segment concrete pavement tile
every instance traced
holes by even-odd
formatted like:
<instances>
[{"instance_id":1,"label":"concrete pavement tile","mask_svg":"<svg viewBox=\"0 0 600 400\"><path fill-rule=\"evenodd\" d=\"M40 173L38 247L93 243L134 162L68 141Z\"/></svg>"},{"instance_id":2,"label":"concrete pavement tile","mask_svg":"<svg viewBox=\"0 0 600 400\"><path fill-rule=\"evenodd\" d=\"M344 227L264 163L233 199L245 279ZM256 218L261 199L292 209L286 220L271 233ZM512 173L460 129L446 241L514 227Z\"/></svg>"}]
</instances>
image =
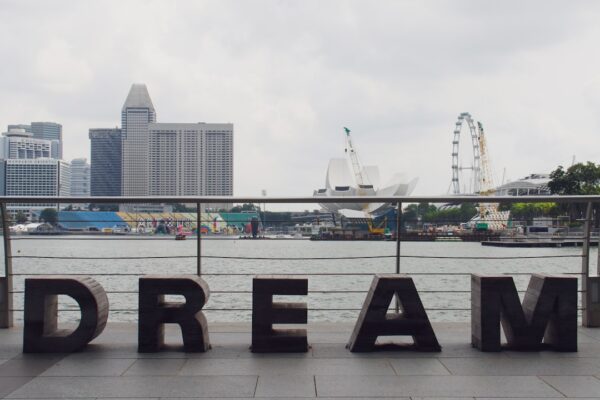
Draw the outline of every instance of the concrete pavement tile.
<instances>
[{"instance_id":1,"label":"concrete pavement tile","mask_svg":"<svg viewBox=\"0 0 600 400\"><path fill-rule=\"evenodd\" d=\"M419 358L414 359L397 359L389 360L397 375L450 375L450 373L440 361L439 359Z\"/></svg>"},{"instance_id":2,"label":"concrete pavement tile","mask_svg":"<svg viewBox=\"0 0 600 400\"><path fill-rule=\"evenodd\" d=\"M495 376L528 376L551 375L587 375L600 373L600 362L594 359L580 358L575 358L561 359L556 362L548 362L549 360L542 362L537 358L499 359L495 360L471 358L444 358L440 360L448 369L453 375L476 376L482 376L486 375Z\"/></svg>"},{"instance_id":3,"label":"concrete pavement tile","mask_svg":"<svg viewBox=\"0 0 600 400\"><path fill-rule=\"evenodd\" d=\"M13 377L0 377L0 398L5 398L3 397L7 395L16 390L25 384L33 378L25 376L15 376Z\"/></svg>"},{"instance_id":4,"label":"concrete pavement tile","mask_svg":"<svg viewBox=\"0 0 600 400\"><path fill-rule=\"evenodd\" d=\"M182 398L164 397L159 400L199 400L199 399L206 400L221 400L224 398ZM273 397L252 397L248 398L235 398L241 400L247 399L258 400L273 400ZM314 399L314 396L307 397L284 397L288 400L297 400ZM319 400L340 400L340 397L318 397ZM381 400L381 397L360 397L360 400ZM393 400L411 400L411 397L394 397ZM467 400L460 398L452 398L446 400ZM439 398L431 399L432 400L439 400ZM122 400L120 399L109 399L112 400ZM99 399L97 400L109 400L107 399ZM473 400L473 398L469 398L467 399Z\"/></svg>"},{"instance_id":5,"label":"concrete pavement tile","mask_svg":"<svg viewBox=\"0 0 600 400\"><path fill-rule=\"evenodd\" d=\"M404 358L431 358L454 357L470 357L494 359L509 357L503 352L482 352L476 349L472 348L470 344L465 342L460 344L446 345L442 344L442 351L438 353L432 352L421 352L409 350L387 351L377 351L365 353L353 353L346 349L344 344L317 344L313 345L312 350L313 357L318 358L388 358L390 359L395 358L399 359Z\"/></svg>"},{"instance_id":6,"label":"concrete pavement tile","mask_svg":"<svg viewBox=\"0 0 600 400\"><path fill-rule=\"evenodd\" d=\"M10 394L8 398L51 398L87 397L91 396L98 397L118 398L137 397L149 398L158 397L252 397L256 386L257 376L203 377L147 377L40 377L36 378Z\"/></svg>"},{"instance_id":7,"label":"concrete pavement tile","mask_svg":"<svg viewBox=\"0 0 600 400\"><path fill-rule=\"evenodd\" d=\"M458 376L401 376L397 377L379 376L316 376L316 385L317 393L321 396L355 397L360 396L387 397L402 396L435 397L475 397L492 396L535 397L552 397L560 394L543 381L535 377L480 377Z\"/></svg>"},{"instance_id":8,"label":"concrete pavement tile","mask_svg":"<svg viewBox=\"0 0 600 400\"><path fill-rule=\"evenodd\" d=\"M136 361L132 359L106 359L102 358L94 359L84 359L67 357L46 370L41 376L120 376Z\"/></svg>"},{"instance_id":9,"label":"concrete pavement tile","mask_svg":"<svg viewBox=\"0 0 600 400\"><path fill-rule=\"evenodd\" d=\"M472 400L475 398L471 397L412 397L409 399L414 400ZM521 400L523 400L522 397Z\"/></svg>"},{"instance_id":10,"label":"concrete pavement tile","mask_svg":"<svg viewBox=\"0 0 600 400\"><path fill-rule=\"evenodd\" d=\"M567 397L592 397L600 395L600 379L590 376L541 376L540 378L542 379Z\"/></svg>"},{"instance_id":11,"label":"concrete pavement tile","mask_svg":"<svg viewBox=\"0 0 600 400\"><path fill-rule=\"evenodd\" d=\"M579 328L578 333L581 334L585 335L589 337L600 341L600 332L598 329L592 328Z\"/></svg>"},{"instance_id":12,"label":"concrete pavement tile","mask_svg":"<svg viewBox=\"0 0 600 400\"><path fill-rule=\"evenodd\" d=\"M25 376L34 377L39 375L58 362L62 358L57 356L48 358L44 357L40 358L31 357L34 355L30 355L26 358L14 359L8 360L0 365L0 376L6 377L13 376Z\"/></svg>"},{"instance_id":13,"label":"concrete pavement tile","mask_svg":"<svg viewBox=\"0 0 600 400\"><path fill-rule=\"evenodd\" d=\"M254 358L231 360L220 359L206 360L187 360L179 375L293 375L302 376L318 374L323 375L396 375L388 360L354 359L310 359Z\"/></svg>"},{"instance_id":14,"label":"concrete pavement tile","mask_svg":"<svg viewBox=\"0 0 600 400\"><path fill-rule=\"evenodd\" d=\"M266 375L259 377L255 395L258 397L273 397L277 398L290 397L316 397L314 376L284 375Z\"/></svg>"},{"instance_id":15,"label":"concrete pavement tile","mask_svg":"<svg viewBox=\"0 0 600 400\"><path fill-rule=\"evenodd\" d=\"M549 350L545 351L533 352L503 351L509 358L528 358L533 357L543 359L554 359L577 358L600 358L600 343L578 343L578 352L558 352Z\"/></svg>"},{"instance_id":16,"label":"concrete pavement tile","mask_svg":"<svg viewBox=\"0 0 600 400\"><path fill-rule=\"evenodd\" d=\"M134 362L124 374L126 376L162 376L177 375L186 362L186 359L141 359Z\"/></svg>"}]
</instances>

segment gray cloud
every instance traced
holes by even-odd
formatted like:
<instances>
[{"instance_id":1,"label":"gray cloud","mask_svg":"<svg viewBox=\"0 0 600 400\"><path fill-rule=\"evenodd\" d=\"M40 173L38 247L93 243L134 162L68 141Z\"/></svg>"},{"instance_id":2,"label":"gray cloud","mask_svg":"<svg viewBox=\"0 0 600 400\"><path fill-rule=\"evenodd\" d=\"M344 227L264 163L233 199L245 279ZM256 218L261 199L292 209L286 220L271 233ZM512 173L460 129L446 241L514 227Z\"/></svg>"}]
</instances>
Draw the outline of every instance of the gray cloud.
<instances>
[{"instance_id":1,"label":"gray cloud","mask_svg":"<svg viewBox=\"0 0 600 400\"><path fill-rule=\"evenodd\" d=\"M456 116L466 110L485 123L496 175L501 176L505 167L509 178L552 169L560 163L568 163L574 154L581 160L598 161L598 113L600 57L598 53L600 3L588 1L536 1L526 2L444 1L414 2L302 1L211 1L39 2L5 1L0 8L0 50L4 56L0 68L0 125L35 120L54 120L64 124L66 157L71 158L88 155L87 128L119 125L121 106L131 82L147 82L160 121L200 121L235 123L235 193L257 195L263 187L272 195L305 195L323 184L327 160L343 153L342 126L351 126L364 163L379 164L388 176L397 171L421 177L416 193L439 194L446 192L450 179L451 140Z\"/></svg>"}]
</instances>

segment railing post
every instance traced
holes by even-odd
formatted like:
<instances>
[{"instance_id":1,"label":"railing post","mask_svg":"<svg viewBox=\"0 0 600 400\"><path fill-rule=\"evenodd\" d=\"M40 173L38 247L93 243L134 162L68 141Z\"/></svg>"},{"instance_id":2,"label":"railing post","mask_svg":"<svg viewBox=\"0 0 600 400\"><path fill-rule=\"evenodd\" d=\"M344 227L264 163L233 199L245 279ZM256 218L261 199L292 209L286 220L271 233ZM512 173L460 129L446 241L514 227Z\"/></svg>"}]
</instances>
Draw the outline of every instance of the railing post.
<instances>
[{"instance_id":1,"label":"railing post","mask_svg":"<svg viewBox=\"0 0 600 400\"><path fill-rule=\"evenodd\" d=\"M397 206L396 231L396 270L396 274L400 274L400 266L401 244L400 238L401 232L401 227L402 207L402 203L398 201ZM395 299L395 309L396 313L399 313L400 306L400 302L398 297L396 294Z\"/></svg>"},{"instance_id":2,"label":"railing post","mask_svg":"<svg viewBox=\"0 0 600 400\"><path fill-rule=\"evenodd\" d=\"M582 262L582 325L586 327L600 327L600 279L598 276L590 277L590 250L591 226L593 211L592 202L588 202L586 208L583 237ZM600 269L600 243L599 250L597 269Z\"/></svg>"},{"instance_id":3,"label":"railing post","mask_svg":"<svg viewBox=\"0 0 600 400\"><path fill-rule=\"evenodd\" d=\"M197 213L196 217L197 221L197 276L201 276L201 237L201 203L196 203L197 209Z\"/></svg>"},{"instance_id":4,"label":"railing post","mask_svg":"<svg viewBox=\"0 0 600 400\"><path fill-rule=\"evenodd\" d=\"M3 239L4 251L4 256L5 276L0 279L0 328L9 328L13 326L13 287L12 264L11 244L10 239L9 219L7 217L6 203L0 203L0 207Z\"/></svg>"}]
</instances>

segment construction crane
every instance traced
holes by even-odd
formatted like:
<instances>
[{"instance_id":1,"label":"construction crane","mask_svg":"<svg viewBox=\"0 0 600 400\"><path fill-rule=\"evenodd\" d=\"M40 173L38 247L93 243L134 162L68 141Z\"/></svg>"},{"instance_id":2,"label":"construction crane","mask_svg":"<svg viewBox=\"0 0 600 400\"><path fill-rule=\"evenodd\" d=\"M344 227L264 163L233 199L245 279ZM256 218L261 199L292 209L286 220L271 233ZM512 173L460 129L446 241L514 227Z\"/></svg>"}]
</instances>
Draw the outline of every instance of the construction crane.
<instances>
[{"instance_id":1,"label":"construction crane","mask_svg":"<svg viewBox=\"0 0 600 400\"><path fill-rule=\"evenodd\" d=\"M485 135L482 123L478 121L477 123L478 129L478 138L480 150L481 169L480 178L480 195L489 195L493 193L494 189L494 185L491 168L491 163L489 157L488 149Z\"/></svg>"},{"instance_id":2,"label":"construction crane","mask_svg":"<svg viewBox=\"0 0 600 400\"><path fill-rule=\"evenodd\" d=\"M358 196L367 194L367 189L373 189L373 185L365 181L362 168L356 151L352 142L351 133L350 128L344 127L346 144L345 151L348 155L350 159L356 183L358 187ZM369 214L368 209L368 204L365 204L363 208L363 212L367 221L367 225L370 233L374 235L383 235L385 232L385 227L387 223L387 217L380 226L374 227L372 222L372 218Z\"/></svg>"},{"instance_id":3,"label":"construction crane","mask_svg":"<svg viewBox=\"0 0 600 400\"><path fill-rule=\"evenodd\" d=\"M492 195L495 190L492 174L491 165L485 134L482 123L478 121L477 123L478 131L478 137L480 152L481 171L480 176L480 190L479 194L485 196ZM494 203L479 203L479 214L482 219L498 211L498 205Z\"/></svg>"},{"instance_id":4,"label":"construction crane","mask_svg":"<svg viewBox=\"0 0 600 400\"><path fill-rule=\"evenodd\" d=\"M344 127L346 144L345 151L348 155L350 159L352 167L356 182L358 186L358 195L362 195L365 194L365 189L373 187L365 183L362 170L359 159L358 160L358 155L352 143L351 132L347 127Z\"/></svg>"}]
</instances>

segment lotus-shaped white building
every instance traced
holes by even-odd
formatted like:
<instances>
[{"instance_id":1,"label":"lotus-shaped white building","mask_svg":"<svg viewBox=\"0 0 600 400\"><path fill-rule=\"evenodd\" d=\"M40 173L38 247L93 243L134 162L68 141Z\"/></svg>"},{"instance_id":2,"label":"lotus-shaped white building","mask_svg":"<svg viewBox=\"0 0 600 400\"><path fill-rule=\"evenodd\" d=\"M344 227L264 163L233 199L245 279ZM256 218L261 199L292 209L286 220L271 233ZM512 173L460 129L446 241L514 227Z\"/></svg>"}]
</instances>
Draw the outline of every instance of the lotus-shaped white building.
<instances>
[{"instance_id":1,"label":"lotus-shaped white building","mask_svg":"<svg viewBox=\"0 0 600 400\"><path fill-rule=\"evenodd\" d=\"M377 166L361 166L351 141L349 129L345 128L346 132L346 152L350 159L340 158L330 159L327 171L325 187L314 191L314 197L341 196L403 196L410 195L418 182L418 177L408 181L404 174L396 173L385 185L381 185L379 169ZM373 215L383 214L393 206L388 203L322 203L322 207L327 210L333 212L345 209L360 211Z\"/></svg>"}]
</instances>

